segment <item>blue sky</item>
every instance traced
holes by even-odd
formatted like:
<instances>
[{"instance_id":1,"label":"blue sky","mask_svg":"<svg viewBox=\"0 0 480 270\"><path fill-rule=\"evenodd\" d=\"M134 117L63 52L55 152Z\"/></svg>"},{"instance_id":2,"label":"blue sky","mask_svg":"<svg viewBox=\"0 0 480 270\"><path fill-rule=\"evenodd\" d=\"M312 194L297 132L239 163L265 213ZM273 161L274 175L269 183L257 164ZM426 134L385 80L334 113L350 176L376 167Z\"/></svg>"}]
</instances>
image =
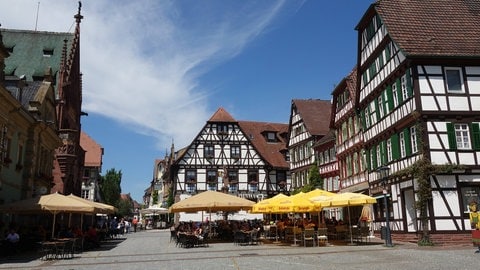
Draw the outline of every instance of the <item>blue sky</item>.
<instances>
[{"instance_id":1,"label":"blue sky","mask_svg":"<svg viewBox=\"0 0 480 270\"><path fill-rule=\"evenodd\" d=\"M177 150L188 145L218 108L223 107L237 120L289 123L291 99L330 99L335 85L350 72L356 62L357 33L354 28L373 0L339 0L331 1L309 0L262 1L212 0L179 0L175 1L157 0L124 1L102 0L83 0L82 4L81 43L81 67L83 75L83 110L90 115L82 118L82 129L104 148L102 175L110 168L123 171L122 191L141 203L143 194L153 177L154 159L163 158L173 142ZM73 32L74 15L78 8L78 0L0 0L0 21L2 28L35 30L59 32Z\"/></svg>"}]
</instances>

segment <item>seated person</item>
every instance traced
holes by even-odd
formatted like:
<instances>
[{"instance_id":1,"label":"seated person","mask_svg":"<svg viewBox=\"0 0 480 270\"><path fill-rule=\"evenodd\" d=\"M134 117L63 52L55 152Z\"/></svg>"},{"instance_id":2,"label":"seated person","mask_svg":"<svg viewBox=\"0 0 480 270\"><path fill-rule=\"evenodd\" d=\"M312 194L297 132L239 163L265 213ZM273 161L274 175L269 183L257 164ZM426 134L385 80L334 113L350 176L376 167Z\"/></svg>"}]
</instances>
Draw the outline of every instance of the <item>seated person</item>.
<instances>
[{"instance_id":1,"label":"seated person","mask_svg":"<svg viewBox=\"0 0 480 270\"><path fill-rule=\"evenodd\" d=\"M7 254L11 254L17 252L17 249L20 241L20 237L18 233L12 228L7 235L4 242L5 246L4 248L4 252Z\"/></svg>"},{"instance_id":2,"label":"seated person","mask_svg":"<svg viewBox=\"0 0 480 270\"><path fill-rule=\"evenodd\" d=\"M87 247L98 247L100 246L99 239L97 234L97 230L93 227L95 226L90 226L88 231L86 232L84 240L85 240L85 245L86 243Z\"/></svg>"}]
</instances>

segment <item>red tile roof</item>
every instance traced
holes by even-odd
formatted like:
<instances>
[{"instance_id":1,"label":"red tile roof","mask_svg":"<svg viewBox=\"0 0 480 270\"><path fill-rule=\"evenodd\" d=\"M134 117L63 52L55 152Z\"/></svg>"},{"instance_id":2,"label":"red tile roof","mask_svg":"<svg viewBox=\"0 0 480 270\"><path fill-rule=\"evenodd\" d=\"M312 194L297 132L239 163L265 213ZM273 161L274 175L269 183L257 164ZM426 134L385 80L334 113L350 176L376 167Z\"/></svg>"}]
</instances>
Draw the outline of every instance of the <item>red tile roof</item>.
<instances>
[{"instance_id":1,"label":"red tile roof","mask_svg":"<svg viewBox=\"0 0 480 270\"><path fill-rule=\"evenodd\" d=\"M327 134L330 129L329 127L331 111L331 102L326 100L312 99L306 99L302 100L298 99L294 99L292 102L292 108L296 107L298 113L302 118L309 133L313 136L323 136Z\"/></svg>"},{"instance_id":2,"label":"red tile roof","mask_svg":"<svg viewBox=\"0 0 480 270\"><path fill-rule=\"evenodd\" d=\"M82 131L80 137L80 145L85 151L85 161L84 165L87 167L101 167L102 163L103 152L103 148L92 139L89 135Z\"/></svg>"},{"instance_id":3,"label":"red tile roof","mask_svg":"<svg viewBox=\"0 0 480 270\"><path fill-rule=\"evenodd\" d=\"M281 168L288 169L289 165L285 159L284 151L285 153L287 151L285 138L279 135L288 132L288 125L279 123L270 123L246 121L239 121L238 123L241 129L249 139L259 153L269 164L275 168ZM276 132L277 136L278 142L269 142L265 139L264 134L265 131L272 132Z\"/></svg>"},{"instance_id":4,"label":"red tile roof","mask_svg":"<svg viewBox=\"0 0 480 270\"><path fill-rule=\"evenodd\" d=\"M220 107L212 116L208 121L209 122L236 122L236 121L224 108Z\"/></svg>"},{"instance_id":5,"label":"red tile roof","mask_svg":"<svg viewBox=\"0 0 480 270\"><path fill-rule=\"evenodd\" d=\"M407 56L424 57L444 56L467 57L480 57L480 1L476 0L458 0L454 1L442 0L380 0L371 6L375 9L380 16L394 42L399 45L402 50Z\"/></svg>"}]
</instances>

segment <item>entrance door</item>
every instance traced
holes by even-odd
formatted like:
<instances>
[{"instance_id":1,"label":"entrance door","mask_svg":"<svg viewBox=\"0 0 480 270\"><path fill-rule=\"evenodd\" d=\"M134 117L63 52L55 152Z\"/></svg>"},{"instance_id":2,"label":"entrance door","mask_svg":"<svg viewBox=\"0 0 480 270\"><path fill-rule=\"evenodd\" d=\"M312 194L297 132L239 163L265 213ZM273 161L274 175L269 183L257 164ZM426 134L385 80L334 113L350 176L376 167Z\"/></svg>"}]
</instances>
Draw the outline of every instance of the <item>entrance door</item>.
<instances>
[{"instance_id":1,"label":"entrance door","mask_svg":"<svg viewBox=\"0 0 480 270\"><path fill-rule=\"evenodd\" d=\"M416 215L415 204L415 197L413 189L408 189L403 191L404 199L405 219L407 224L407 228L408 232L416 232L418 229L417 219Z\"/></svg>"}]
</instances>

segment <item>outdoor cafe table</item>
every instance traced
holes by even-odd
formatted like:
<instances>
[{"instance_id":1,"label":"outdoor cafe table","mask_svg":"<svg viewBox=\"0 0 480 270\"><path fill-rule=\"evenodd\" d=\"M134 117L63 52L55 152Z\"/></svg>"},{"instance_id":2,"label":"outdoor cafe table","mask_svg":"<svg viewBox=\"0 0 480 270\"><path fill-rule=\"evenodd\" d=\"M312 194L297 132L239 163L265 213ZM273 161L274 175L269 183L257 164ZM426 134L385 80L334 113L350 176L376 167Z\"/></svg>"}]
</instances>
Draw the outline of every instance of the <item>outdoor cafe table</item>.
<instances>
[{"instance_id":1,"label":"outdoor cafe table","mask_svg":"<svg viewBox=\"0 0 480 270\"><path fill-rule=\"evenodd\" d=\"M50 241L45 241L41 242L41 246L42 258L43 260L58 259L63 259L68 257L64 256L68 254L73 254L73 250L74 244L75 239L71 238L64 238L60 239L54 239Z\"/></svg>"}]
</instances>

